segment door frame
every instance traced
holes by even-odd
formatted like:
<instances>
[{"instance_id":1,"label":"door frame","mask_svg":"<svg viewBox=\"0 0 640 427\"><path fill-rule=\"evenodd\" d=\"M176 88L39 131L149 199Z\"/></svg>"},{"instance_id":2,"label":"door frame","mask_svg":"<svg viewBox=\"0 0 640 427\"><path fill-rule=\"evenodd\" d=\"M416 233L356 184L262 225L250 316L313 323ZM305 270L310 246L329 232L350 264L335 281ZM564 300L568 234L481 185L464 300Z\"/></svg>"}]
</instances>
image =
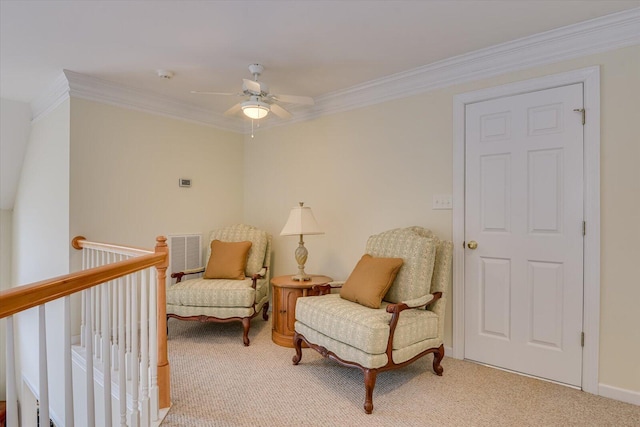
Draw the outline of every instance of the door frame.
<instances>
[{"instance_id":1,"label":"door frame","mask_svg":"<svg viewBox=\"0 0 640 427\"><path fill-rule=\"evenodd\" d=\"M453 240L454 244L453 265L453 358L464 359L464 294L465 280L464 275L465 251L463 245L465 238L465 107L468 104L583 82L584 108L586 112L586 122L583 128L584 136L584 219L586 223L586 234L584 238L584 263L583 331L585 336L582 365L582 390L594 394L598 394L599 335L600 313L600 72L599 65L577 70L503 85L456 95L453 100Z\"/></svg>"}]
</instances>

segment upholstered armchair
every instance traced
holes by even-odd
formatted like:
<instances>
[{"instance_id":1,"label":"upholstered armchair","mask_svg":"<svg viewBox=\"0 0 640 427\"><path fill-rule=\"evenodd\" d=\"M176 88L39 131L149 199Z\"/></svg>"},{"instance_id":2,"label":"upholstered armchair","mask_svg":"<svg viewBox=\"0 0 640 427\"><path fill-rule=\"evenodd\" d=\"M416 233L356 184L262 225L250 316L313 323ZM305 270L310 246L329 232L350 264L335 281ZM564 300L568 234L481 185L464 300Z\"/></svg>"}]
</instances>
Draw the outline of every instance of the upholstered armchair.
<instances>
[{"instance_id":1,"label":"upholstered armchair","mask_svg":"<svg viewBox=\"0 0 640 427\"><path fill-rule=\"evenodd\" d=\"M361 369L364 373L365 393L364 411L368 414L373 410L372 400L377 374L384 371L401 368L430 353L434 353L433 370L438 375L442 375L443 369L440 363L444 356L443 338L446 297L450 285L453 246L451 242L439 240L431 231L418 226L388 231L368 238L366 253L346 281L318 286L313 290L322 295L299 298L296 305L293 364L297 365L302 359L302 342L306 343L310 348L341 364ZM331 287L341 287L340 294L331 292Z\"/></svg>"},{"instance_id":2,"label":"upholstered armchair","mask_svg":"<svg viewBox=\"0 0 640 427\"><path fill-rule=\"evenodd\" d=\"M226 322L241 321L243 326L243 344L248 347L250 341L248 336L251 320L262 310L263 319L268 321L269 293L269 269L271 253L271 235L252 226L240 224L213 231L210 236L210 242L207 254L207 267L183 272L172 273L171 278L178 278L176 283L168 287L166 294L167 306L167 318L205 322ZM183 280L184 275L204 273L202 278Z\"/></svg>"}]
</instances>

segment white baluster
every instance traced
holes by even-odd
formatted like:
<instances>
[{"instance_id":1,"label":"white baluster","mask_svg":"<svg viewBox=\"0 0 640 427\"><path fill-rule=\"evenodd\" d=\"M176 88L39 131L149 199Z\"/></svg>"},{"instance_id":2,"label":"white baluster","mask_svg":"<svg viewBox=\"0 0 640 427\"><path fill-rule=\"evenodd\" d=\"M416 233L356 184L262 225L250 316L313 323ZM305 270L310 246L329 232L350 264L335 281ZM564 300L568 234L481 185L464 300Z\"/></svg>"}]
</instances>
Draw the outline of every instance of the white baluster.
<instances>
[{"instance_id":1,"label":"white baluster","mask_svg":"<svg viewBox=\"0 0 640 427\"><path fill-rule=\"evenodd\" d=\"M85 353L86 375L86 406L87 426L95 426L95 410L94 387L93 353L93 333L90 327L86 327L86 346ZM91 290L83 291L88 320L92 318Z\"/></svg>"},{"instance_id":2,"label":"white baluster","mask_svg":"<svg viewBox=\"0 0 640 427\"><path fill-rule=\"evenodd\" d=\"M38 307L39 311L39 386L40 390L39 403L40 412L39 413L40 427L49 427L50 423L49 408L48 380L47 363L46 330L45 305L43 304Z\"/></svg>"},{"instance_id":3,"label":"white baluster","mask_svg":"<svg viewBox=\"0 0 640 427\"><path fill-rule=\"evenodd\" d=\"M113 367L114 371L119 371L119 349L118 345L119 341L118 332L118 308L119 306L118 301L119 285L119 281L115 281L112 287L112 342L112 353ZM114 256L114 263L115 261L115 253Z\"/></svg>"},{"instance_id":4,"label":"white baluster","mask_svg":"<svg viewBox=\"0 0 640 427\"><path fill-rule=\"evenodd\" d=\"M118 331L119 353L119 395L120 425L122 426L126 426L126 383L125 342L125 292L125 281L122 279L118 279Z\"/></svg>"},{"instance_id":5,"label":"white baluster","mask_svg":"<svg viewBox=\"0 0 640 427\"><path fill-rule=\"evenodd\" d=\"M132 329L131 340L131 350L130 355L131 359L131 379L132 409L130 423L130 427L138 427L139 423L139 410L138 406L139 400L139 363L138 332L137 328L138 322L138 287L136 286L139 281L139 274L135 273L128 276L130 280L131 318L130 324Z\"/></svg>"},{"instance_id":6,"label":"white baluster","mask_svg":"<svg viewBox=\"0 0 640 427\"><path fill-rule=\"evenodd\" d=\"M102 310L102 348L106 349L103 353L104 399L104 426L112 426L112 409L111 386L111 368L110 345L110 324L109 320L110 310L110 302L109 295L111 284L110 282L101 285L102 301L103 305Z\"/></svg>"},{"instance_id":7,"label":"white baluster","mask_svg":"<svg viewBox=\"0 0 640 427\"><path fill-rule=\"evenodd\" d=\"M13 315L6 318L6 400L7 420L6 427L18 427L18 413L17 396L15 364Z\"/></svg>"},{"instance_id":8,"label":"white baluster","mask_svg":"<svg viewBox=\"0 0 640 427\"><path fill-rule=\"evenodd\" d=\"M102 361L102 313L103 309L102 302L102 292L100 287L96 287L96 291L95 296L96 300L95 313L96 323L95 346L95 350L94 352L98 361ZM107 264L107 252L104 251L100 251L99 256L98 266L102 266Z\"/></svg>"},{"instance_id":9,"label":"white baluster","mask_svg":"<svg viewBox=\"0 0 640 427\"><path fill-rule=\"evenodd\" d=\"M96 320L96 295L95 288L93 287L88 289L90 297L90 299L86 302L91 305L90 309L87 312L88 319L87 319L89 327L91 331L90 335L88 337L91 341L91 358L95 354L96 342L97 327ZM92 250L91 263L91 268L97 267L98 254L98 250ZM88 358L89 353L87 353Z\"/></svg>"},{"instance_id":10,"label":"white baluster","mask_svg":"<svg viewBox=\"0 0 640 427\"><path fill-rule=\"evenodd\" d=\"M131 342L133 330L133 327L131 315L132 311L131 304L131 276L129 275L125 277L126 285L126 326L126 352L127 356L126 361L126 366L127 380L131 380L131 367L132 363Z\"/></svg>"},{"instance_id":11,"label":"white baluster","mask_svg":"<svg viewBox=\"0 0 640 427\"><path fill-rule=\"evenodd\" d=\"M65 382L64 386L65 392L65 422L68 427L74 427L74 422L73 393L72 378L71 325L71 317L70 313L71 309L71 297L67 295L64 299L64 362Z\"/></svg>"},{"instance_id":12,"label":"white baluster","mask_svg":"<svg viewBox=\"0 0 640 427\"><path fill-rule=\"evenodd\" d=\"M85 337L86 313L85 300L84 296L81 296L81 316L80 339L80 344L83 349L85 346ZM82 269L85 270L88 268L88 249L84 249L82 252Z\"/></svg>"},{"instance_id":13,"label":"white baluster","mask_svg":"<svg viewBox=\"0 0 640 427\"><path fill-rule=\"evenodd\" d=\"M90 309L87 313L90 319L91 328L91 333L89 339L92 341L91 346L92 351L91 354L94 358L97 345L97 338L96 305L96 291L95 287L91 287L93 288L88 289L90 296L89 304L92 305Z\"/></svg>"},{"instance_id":14,"label":"white baluster","mask_svg":"<svg viewBox=\"0 0 640 427\"><path fill-rule=\"evenodd\" d=\"M141 396L140 400L141 412L141 425L146 426L150 425L149 402L149 342L148 328L149 306L148 296L149 278L148 269L141 271L141 279L140 283L141 287L141 324L140 328L141 346L141 361L140 372Z\"/></svg>"},{"instance_id":15,"label":"white baluster","mask_svg":"<svg viewBox=\"0 0 640 427\"><path fill-rule=\"evenodd\" d=\"M150 351L150 374L151 378L150 395L151 415L152 421L157 421L159 418L159 393L157 381L157 367L158 359L157 352L158 348L157 337L157 272L155 268L150 268L150 274L151 278L150 283L149 312L149 331L150 343L149 347Z\"/></svg>"}]
</instances>

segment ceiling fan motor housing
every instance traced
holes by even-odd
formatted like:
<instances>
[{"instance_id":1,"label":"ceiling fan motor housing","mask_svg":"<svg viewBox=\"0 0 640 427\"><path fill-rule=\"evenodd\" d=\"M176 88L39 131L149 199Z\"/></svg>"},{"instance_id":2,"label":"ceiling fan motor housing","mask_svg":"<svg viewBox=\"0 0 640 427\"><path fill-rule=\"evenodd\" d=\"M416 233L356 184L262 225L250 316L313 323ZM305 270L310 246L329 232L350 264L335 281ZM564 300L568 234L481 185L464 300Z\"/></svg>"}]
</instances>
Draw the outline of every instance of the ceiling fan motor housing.
<instances>
[{"instance_id":1,"label":"ceiling fan motor housing","mask_svg":"<svg viewBox=\"0 0 640 427\"><path fill-rule=\"evenodd\" d=\"M251 74L254 75L260 75L264 71L264 67L260 64L250 64L248 67Z\"/></svg>"},{"instance_id":2,"label":"ceiling fan motor housing","mask_svg":"<svg viewBox=\"0 0 640 427\"><path fill-rule=\"evenodd\" d=\"M258 85L260 90L258 91L250 89L252 88L247 87L247 84L243 82L242 89L245 94L249 94L253 96L264 96L268 95L269 91L267 84L263 82L257 82L257 86Z\"/></svg>"}]
</instances>

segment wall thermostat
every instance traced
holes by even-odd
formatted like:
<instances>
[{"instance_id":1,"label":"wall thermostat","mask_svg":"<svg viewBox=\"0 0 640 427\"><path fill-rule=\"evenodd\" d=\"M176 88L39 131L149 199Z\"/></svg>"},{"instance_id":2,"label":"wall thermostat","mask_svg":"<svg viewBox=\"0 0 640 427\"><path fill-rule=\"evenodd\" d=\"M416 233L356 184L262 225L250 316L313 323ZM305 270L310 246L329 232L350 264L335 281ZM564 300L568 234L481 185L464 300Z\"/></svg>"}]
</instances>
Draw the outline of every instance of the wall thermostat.
<instances>
[{"instance_id":1,"label":"wall thermostat","mask_svg":"<svg viewBox=\"0 0 640 427\"><path fill-rule=\"evenodd\" d=\"M179 181L179 186L182 187L191 187L191 179L186 179L180 178Z\"/></svg>"}]
</instances>

